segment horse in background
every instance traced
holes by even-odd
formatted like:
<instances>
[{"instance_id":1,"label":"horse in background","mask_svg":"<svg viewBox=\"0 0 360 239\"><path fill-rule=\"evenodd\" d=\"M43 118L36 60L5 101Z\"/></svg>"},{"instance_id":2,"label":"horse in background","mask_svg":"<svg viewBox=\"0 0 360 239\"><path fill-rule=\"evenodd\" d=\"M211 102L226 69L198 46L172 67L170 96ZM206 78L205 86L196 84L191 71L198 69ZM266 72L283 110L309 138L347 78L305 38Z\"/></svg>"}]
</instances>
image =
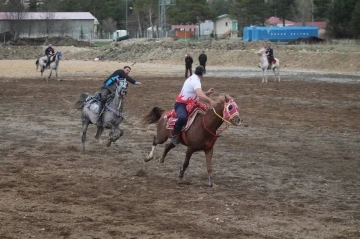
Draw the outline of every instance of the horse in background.
<instances>
[{"instance_id":1,"label":"horse in background","mask_svg":"<svg viewBox=\"0 0 360 239\"><path fill-rule=\"evenodd\" d=\"M193 120L191 125L187 129L182 131L179 136L180 143L187 146L186 156L182 168L180 167L179 178L182 179L187 168L191 157L194 152L201 151L205 152L208 177L208 184L211 188L213 184L212 179L212 167L211 163L212 159L214 145L220 133L230 125L241 126L242 120L239 115L239 108L233 99L229 96L226 95L219 97L214 108L208 109L205 112L198 114L193 119L189 114L189 121ZM157 123L157 134L154 136L151 151L145 160L146 163L154 158L154 151L157 144L162 144L167 141L168 138L172 137L173 131L173 125L170 121L175 122L176 118L169 117L169 113L165 114L165 110L155 106L150 112L142 118L142 122L146 125ZM159 161L163 164L167 154L175 145L168 142ZM219 127L223 124L224 120L228 125L218 132ZM172 128L168 126L172 124Z\"/></svg>"},{"instance_id":2,"label":"horse in background","mask_svg":"<svg viewBox=\"0 0 360 239\"><path fill-rule=\"evenodd\" d=\"M48 80L51 78L52 72L54 69L56 73L56 77L58 80L58 74L59 62L62 58L62 54L61 52L57 52L52 56L50 58L50 62L51 62L49 66L50 72L49 77L48 75ZM43 72L45 71L47 62L47 56L43 56L45 57L40 57L36 62L36 70L38 70L39 65L40 67L41 76L43 76Z\"/></svg>"},{"instance_id":3,"label":"horse in background","mask_svg":"<svg viewBox=\"0 0 360 239\"><path fill-rule=\"evenodd\" d=\"M101 143L100 137L103 132L105 128L110 130L109 136L106 145L108 147L110 147L111 143L116 141L123 135L123 131L117 126L123 121L124 117L122 113L123 109L124 98L127 93L128 83L124 80L120 80L115 92L109 96L104 108L100 116L102 119L103 127L97 127L97 131L95 137ZM80 110L81 110L82 132L82 150L85 151L86 134L89 124L96 124L99 108L99 104L101 103L100 92L94 95L90 95L84 92L76 102L75 101L74 108Z\"/></svg>"},{"instance_id":4,"label":"horse in background","mask_svg":"<svg viewBox=\"0 0 360 239\"><path fill-rule=\"evenodd\" d=\"M275 79L274 81L276 82L277 78L280 83L280 61L276 58L274 58L275 63L272 63L270 69L269 66L269 62L266 54L266 50L265 48L261 48L257 53L260 57L260 62L259 67L262 69L263 73L262 78L262 82L268 83L267 82L267 70L268 70L272 69L274 73Z\"/></svg>"}]
</instances>

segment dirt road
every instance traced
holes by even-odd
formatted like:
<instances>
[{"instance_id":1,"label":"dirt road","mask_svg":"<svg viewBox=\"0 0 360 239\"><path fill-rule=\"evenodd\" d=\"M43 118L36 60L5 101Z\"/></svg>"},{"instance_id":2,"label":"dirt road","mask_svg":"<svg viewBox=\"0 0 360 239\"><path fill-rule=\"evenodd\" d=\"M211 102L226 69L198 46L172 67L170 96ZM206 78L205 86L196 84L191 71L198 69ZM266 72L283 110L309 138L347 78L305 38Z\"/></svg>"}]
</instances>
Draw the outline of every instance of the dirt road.
<instances>
[{"instance_id":1,"label":"dirt road","mask_svg":"<svg viewBox=\"0 0 360 239\"><path fill-rule=\"evenodd\" d=\"M215 187L210 188L206 186L207 178L204 154L199 152L193 156L183 181L178 181L178 172L185 156L185 146L179 146L169 153L165 165L154 160L146 164L143 160L150 149L155 126L142 127L138 120L154 106L171 109L174 98L183 83L182 69L177 77L171 77L162 70L178 70L168 65L157 65L148 68L137 65L134 75L140 78L143 83L141 87L130 85L124 112L127 120L120 126L126 134L108 149L94 140L95 126L90 127L87 140L87 152L81 152L81 132L80 113L70 107L82 92L95 92L103 80L102 76L110 73L118 63L110 61L106 66L95 62L82 62L86 70L64 62L60 81L46 81L38 77L39 72L34 72L33 63L19 65L17 61L3 62L12 66L8 69L15 79L3 74L0 80L0 193L0 238L251 238L354 239L360 237L360 119L360 86L356 80L344 82L299 80L292 75L284 75L281 83L261 84L260 77L242 78L228 77L224 78L208 76L203 80L203 88L215 87L215 97L226 92L235 98L245 122L243 127L230 127L218 140L215 147L213 163ZM164 148L160 145L155 153L158 157Z\"/></svg>"}]
</instances>

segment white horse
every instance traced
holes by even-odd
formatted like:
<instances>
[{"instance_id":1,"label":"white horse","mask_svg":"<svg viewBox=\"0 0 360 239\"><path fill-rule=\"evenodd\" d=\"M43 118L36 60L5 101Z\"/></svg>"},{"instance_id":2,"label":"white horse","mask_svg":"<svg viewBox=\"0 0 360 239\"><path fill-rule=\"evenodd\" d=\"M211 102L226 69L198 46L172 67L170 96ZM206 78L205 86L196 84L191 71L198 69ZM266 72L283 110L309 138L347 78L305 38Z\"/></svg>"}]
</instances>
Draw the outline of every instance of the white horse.
<instances>
[{"instance_id":1,"label":"white horse","mask_svg":"<svg viewBox=\"0 0 360 239\"><path fill-rule=\"evenodd\" d=\"M262 82L266 82L267 84L267 70L269 70L269 64L268 59L266 54L266 50L265 48L261 48L257 53L260 57L260 62L259 66L262 70L263 71ZM280 72L279 74L280 68L280 61L276 58L273 59L277 62L274 65L274 63L272 64L270 69L272 69L274 73L276 83L277 78L280 83Z\"/></svg>"},{"instance_id":2,"label":"white horse","mask_svg":"<svg viewBox=\"0 0 360 239\"><path fill-rule=\"evenodd\" d=\"M58 74L59 62L62 58L62 53L60 52L56 52L53 57L52 55L50 58L50 66L49 64L50 69L50 73L48 77L48 81L51 78L52 72L54 69L56 73L56 77L58 80ZM37 58L36 65L36 70L38 70L39 65L40 67L41 76L43 76L43 72L45 71L46 67L47 60L47 56L45 56L38 59Z\"/></svg>"}]
</instances>

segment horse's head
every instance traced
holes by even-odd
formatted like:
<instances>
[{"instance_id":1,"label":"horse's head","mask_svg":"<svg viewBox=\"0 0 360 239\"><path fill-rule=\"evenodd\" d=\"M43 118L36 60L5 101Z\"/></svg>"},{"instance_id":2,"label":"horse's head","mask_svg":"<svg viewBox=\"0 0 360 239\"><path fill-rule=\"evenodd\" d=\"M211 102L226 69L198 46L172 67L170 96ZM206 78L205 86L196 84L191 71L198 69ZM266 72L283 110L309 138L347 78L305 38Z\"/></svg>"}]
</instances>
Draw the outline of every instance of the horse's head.
<instances>
[{"instance_id":1,"label":"horse's head","mask_svg":"<svg viewBox=\"0 0 360 239\"><path fill-rule=\"evenodd\" d=\"M119 82L116 88L116 92L119 96L123 96L127 94L128 86L128 82L127 84L126 79L122 80L117 81Z\"/></svg>"},{"instance_id":2,"label":"horse's head","mask_svg":"<svg viewBox=\"0 0 360 239\"><path fill-rule=\"evenodd\" d=\"M61 52L57 52L56 55L59 60L63 59L62 58L62 53Z\"/></svg>"},{"instance_id":3,"label":"horse's head","mask_svg":"<svg viewBox=\"0 0 360 239\"><path fill-rule=\"evenodd\" d=\"M257 55L261 56L265 53L266 49L265 48L261 48L257 53Z\"/></svg>"},{"instance_id":4,"label":"horse's head","mask_svg":"<svg viewBox=\"0 0 360 239\"><path fill-rule=\"evenodd\" d=\"M239 114L239 108L233 98L229 97L230 96L225 96L224 106L223 113L223 118L227 121L236 126L240 125L242 124L242 120Z\"/></svg>"}]
</instances>

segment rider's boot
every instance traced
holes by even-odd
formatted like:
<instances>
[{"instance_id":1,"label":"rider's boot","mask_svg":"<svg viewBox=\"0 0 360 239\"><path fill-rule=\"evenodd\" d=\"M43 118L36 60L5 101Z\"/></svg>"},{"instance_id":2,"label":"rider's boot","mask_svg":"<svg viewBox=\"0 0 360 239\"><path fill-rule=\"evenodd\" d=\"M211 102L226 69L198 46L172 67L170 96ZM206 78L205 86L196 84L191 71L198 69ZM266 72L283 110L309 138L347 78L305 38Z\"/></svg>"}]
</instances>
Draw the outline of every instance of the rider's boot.
<instances>
[{"instance_id":1,"label":"rider's boot","mask_svg":"<svg viewBox=\"0 0 360 239\"><path fill-rule=\"evenodd\" d=\"M179 144L179 138L181 130L179 130L176 126L175 124L174 128L173 135L171 139L171 143L176 146Z\"/></svg>"},{"instance_id":2,"label":"rider's boot","mask_svg":"<svg viewBox=\"0 0 360 239\"><path fill-rule=\"evenodd\" d=\"M103 127L102 120L102 114L103 108L103 104L100 103L99 105L99 109L96 123L94 124L99 127Z\"/></svg>"}]
</instances>

